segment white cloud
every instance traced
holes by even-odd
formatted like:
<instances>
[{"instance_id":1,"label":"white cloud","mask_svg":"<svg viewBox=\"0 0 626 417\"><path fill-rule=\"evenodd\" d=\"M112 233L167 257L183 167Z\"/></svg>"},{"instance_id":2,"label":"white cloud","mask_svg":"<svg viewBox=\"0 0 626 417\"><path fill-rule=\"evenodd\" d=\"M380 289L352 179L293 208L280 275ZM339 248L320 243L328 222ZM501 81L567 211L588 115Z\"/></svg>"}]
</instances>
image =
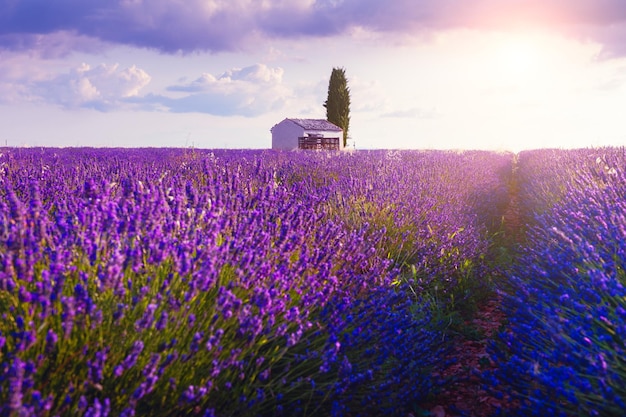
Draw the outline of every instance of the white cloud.
<instances>
[{"instance_id":1,"label":"white cloud","mask_svg":"<svg viewBox=\"0 0 626 417\"><path fill-rule=\"evenodd\" d=\"M38 58L24 54L7 51L0 51L0 103L15 103L32 101L36 99L31 92L31 87L33 82L39 80L43 80L49 77L51 65L47 65L47 70Z\"/></svg>"},{"instance_id":2,"label":"white cloud","mask_svg":"<svg viewBox=\"0 0 626 417\"><path fill-rule=\"evenodd\" d=\"M257 64L243 68L236 68L228 70L219 76L215 76L209 73L204 73L198 78L190 83L177 85L168 87L168 91L191 92L203 92L221 94L229 94L248 93L275 87L281 85L284 72L282 68L270 68L263 64Z\"/></svg>"},{"instance_id":3,"label":"white cloud","mask_svg":"<svg viewBox=\"0 0 626 417\"><path fill-rule=\"evenodd\" d=\"M292 90L283 84L282 80L284 72L282 68L272 68L262 64L257 64L247 67L230 69L217 76L206 72L192 82L171 86L166 89L170 92L179 93L188 93L176 98L160 96L151 96L146 98L151 102L163 105L171 111L176 112L196 112L227 116L233 115L254 116L282 108L293 96Z\"/></svg>"},{"instance_id":4,"label":"white cloud","mask_svg":"<svg viewBox=\"0 0 626 417\"><path fill-rule=\"evenodd\" d=\"M241 68L233 68L216 75L205 73L189 83L181 79L178 84L166 88L165 94L155 93L143 94L143 89L151 82L151 76L144 70L134 65L123 69L117 64L101 64L94 66L84 63L69 70L65 68L60 72L60 61L46 61L49 65L43 65L40 58L27 59L23 56L4 52L4 57L11 57L10 61L0 61L0 103L36 102L54 104L66 109L90 108L102 111L142 109L148 111L167 111L175 113L204 113L222 116L255 116L284 108L294 96L293 90L283 84L284 69L277 67L269 67L263 64L257 64Z\"/></svg>"},{"instance_id":5,"label":"white cloud","mask_svg":"<svg viewBox=\"0 0 626 417\"><path fill-rule=\"evenodd\" d=\"M112 109L123 104L126 98L137 96L140 90L150 82L151 78L145 71L135 66L120 70L118 64L109 65L102 64L92 67L84 63L78 67L73 69L68 73L59 75L44 81L37 82L33 92L43 101L55 103L67 108L88 107L104 111Z\"/></svg>"}]
</instances>

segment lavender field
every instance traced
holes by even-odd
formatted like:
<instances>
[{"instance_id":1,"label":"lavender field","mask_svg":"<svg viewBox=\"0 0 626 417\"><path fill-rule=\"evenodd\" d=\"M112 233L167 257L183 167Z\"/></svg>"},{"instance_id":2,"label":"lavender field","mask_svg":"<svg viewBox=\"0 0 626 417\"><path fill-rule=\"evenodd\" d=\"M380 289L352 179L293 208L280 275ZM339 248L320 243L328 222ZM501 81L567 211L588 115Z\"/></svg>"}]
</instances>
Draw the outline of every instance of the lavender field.
<instances>
[{"instance_id":1,"label":"lavender field","mask_svg":"<svg viewBox=\"0 0 626 417\"><path fill-rule=\"evenodd\" d=\"M485 387L512 400L511 415L554 415L619 415L624 408L626 371L623 359L625 321L624 256L626 221L626 151L616 148L570 151L539 150L519 153L416 151L300 152L167 149L3 149L0 157L0 415L170 416L332 416L424 415L423 407L443 386L436 372L447 364L458 318L470 316L485 298L500 294L508 320L489 347L497 368L481 375ZM504 231L503 217L514 195L519 202L522 239L513 242Z\"/></svg>"}]
</instances>

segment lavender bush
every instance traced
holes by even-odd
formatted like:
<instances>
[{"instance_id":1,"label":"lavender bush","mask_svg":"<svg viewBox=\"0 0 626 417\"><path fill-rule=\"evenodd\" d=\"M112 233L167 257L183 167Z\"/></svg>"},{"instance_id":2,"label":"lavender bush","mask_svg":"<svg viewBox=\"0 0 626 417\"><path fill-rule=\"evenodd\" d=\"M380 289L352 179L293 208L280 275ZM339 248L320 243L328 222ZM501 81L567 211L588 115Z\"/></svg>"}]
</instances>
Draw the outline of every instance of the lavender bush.
<instances>
[{"instance_id":1,"label":"lavender bush","mask_svg":"<svg viewBox=\"0 0 626 417\"><path fill-rule=\"evenodd\" d=\"M430 370L441 362L441 330L424 295L434 287L451 299L485 272L484 258L489 236L485 225L497 218L507 192L503 184L512 155L430 152L287 153L267 151L195 151L174 149L2 149L0 165L0 415L217 415L392 415L412 409L433 390Z\"/></svg>"},{"instance_id":2,"label":"lavender bush","mask_svg":"<svg viewBox=\"0 0 626 417\"><path fill-rule=\"evenodd\" d=\"M520 155L520 168L522 192L526 199L525 214L531 221L526 243L511 279L511 287L507 302L510 324L493 348L493 356L500 364L499 370L487 376L498 391L504 386L512 387L509 394L519 402L518 415L545 415L576 416L581 415L622 416L626 407L626 367L623 360L625 352L626 304L624 300L626 276L626 178L624 170L626 154L623 148L603 148L569 151L541 151L525 152Z\"/></svg>"}]
</instances>

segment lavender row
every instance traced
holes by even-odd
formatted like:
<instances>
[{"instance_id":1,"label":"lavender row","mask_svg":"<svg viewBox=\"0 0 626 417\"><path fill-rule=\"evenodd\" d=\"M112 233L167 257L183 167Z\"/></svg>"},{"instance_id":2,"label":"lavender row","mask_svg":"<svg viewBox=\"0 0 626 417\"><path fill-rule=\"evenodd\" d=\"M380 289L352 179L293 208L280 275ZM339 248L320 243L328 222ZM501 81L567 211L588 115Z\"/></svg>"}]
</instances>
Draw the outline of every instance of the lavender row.
<instances>
[{"instance_id":1,"label":"lavender row","mask_svg":"<svg viewBox=\"0 0 626 417\"><path fill-rule=\"evenodd\" d=\"M350 227L361 227L366 224L369 231L383 230L382 238L374 239L380 252L396 263L412 269L416 279L414 283L421 291L439 285L444 292L455 288L455 282L470 270L477 275L483 275L485 271L479 271L490 243L489 237L501 227L502 215L508 204L513 155L476 151L465 152L375 151L346 155L341 158L329 158L325 156L309 159L303 171L301 161L280 168L280 176L287 182L303 182L308 189L318 189L331 181L329 205L333 214Z\"/></svg>"},{"instance_id":2,"label":"lavender row","mask_svg":"<svg viewBox=\"0 0 626 417\"><path fill-rule=\"evenodd\" d=\"M489 376L497 391L506 386L512 387L509 394L519 402L518 414L567 416L588 415L614 416L622 415L626 406L626 367L624 363L626 332L626 288L626 153L622 147L565 151L542 151L524 152L519 156L522 192L526 197L525 213L532 221L521 256L511 278L512 284L506 305L509 313L510 325L493 349L494 358L500 363L499 371Z\"/></svg>"},{"instance_id":3,"label":"lavender row","mask_svg":"<svg viewBox=\"0 0 626 417\"><path fill-rule=\"evenodd\" d=\"M557 149L543 149L522 152L519 156L518 169L518 180L523 186L520 191L520 202L522 206L523 219L526 223L533 224L535 218L549 211L557 204L561 203L569 189L568 184L583 180L583 176L601 177L615 174L613 165L626 156L624 150L620 148L599 148L595 149L580 149L564 151Z\"/></svg>"},{"instance_id":4,"label":"lavender row","mask_svg":"<svg viewBox=\"0 0 626 417\"><path fill-rule=\"evenodd\" d=\"M428 372L441 361L441 336L420 293L435 284L452 294L461 279L480 270L488 238L486 221L496 217L507 196L503 185L511 155L431 152L286 153L266 151L211 151L168 149L84 149L4 149L0 162L0 414L31 415L313 415L318 414L357 415L404 412L431 393L434 383ZM415 271L409 279L402 270Z\"/></svg>"}]
</instances>

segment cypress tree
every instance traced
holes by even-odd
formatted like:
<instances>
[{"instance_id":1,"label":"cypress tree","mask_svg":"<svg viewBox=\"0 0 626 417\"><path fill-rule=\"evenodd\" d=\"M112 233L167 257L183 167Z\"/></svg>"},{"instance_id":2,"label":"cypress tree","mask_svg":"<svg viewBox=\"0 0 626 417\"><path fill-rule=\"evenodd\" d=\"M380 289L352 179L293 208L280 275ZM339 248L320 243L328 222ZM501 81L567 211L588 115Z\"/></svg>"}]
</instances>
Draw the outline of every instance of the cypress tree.
<instances>
[{"instance_id":1,"label":"cypress tree","mask_svg":"<svg viewBox=\"0 0 626 417\"><path fill-rule=\"evenodd\" d=\"M344 68L333 68L330 76L327 99L323 105L326 109L326 114L327 120L343 129L343 142L345 148L347 145L347 141L350 118L350 93L346 77Z\"/></svg>"}]
</instances>

